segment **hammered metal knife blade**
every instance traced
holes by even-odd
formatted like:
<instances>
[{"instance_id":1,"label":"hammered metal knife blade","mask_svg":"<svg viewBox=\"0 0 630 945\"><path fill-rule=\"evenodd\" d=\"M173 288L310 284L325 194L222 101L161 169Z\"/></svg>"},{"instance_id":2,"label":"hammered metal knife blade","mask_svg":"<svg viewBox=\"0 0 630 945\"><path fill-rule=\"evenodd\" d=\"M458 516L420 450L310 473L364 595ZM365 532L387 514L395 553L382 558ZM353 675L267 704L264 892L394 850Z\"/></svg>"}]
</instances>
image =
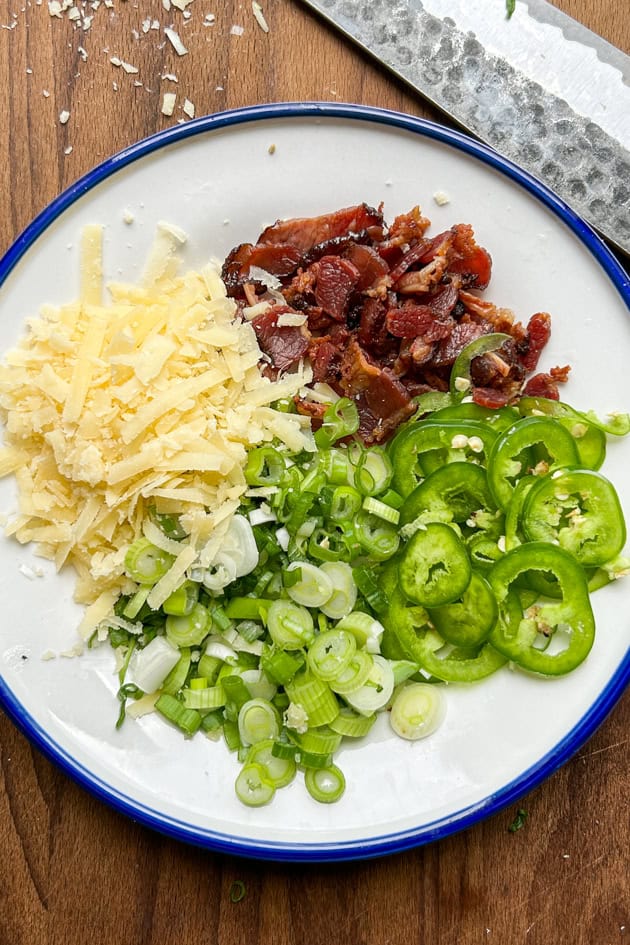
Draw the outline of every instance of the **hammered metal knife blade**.
<instances>
[{"instance_id":1,"label":"hammered metal knife blade","mask_svg":"<svg viewBox=\"0 0 630 945\"><path fill-rule=\"evenodd\" d=\"M630 255L630 57L543 0L518 0L513 16L508 20L503 0L347 0L302 0L466 129L544 182L612 243Z\"/></svg>"}]
</instances>

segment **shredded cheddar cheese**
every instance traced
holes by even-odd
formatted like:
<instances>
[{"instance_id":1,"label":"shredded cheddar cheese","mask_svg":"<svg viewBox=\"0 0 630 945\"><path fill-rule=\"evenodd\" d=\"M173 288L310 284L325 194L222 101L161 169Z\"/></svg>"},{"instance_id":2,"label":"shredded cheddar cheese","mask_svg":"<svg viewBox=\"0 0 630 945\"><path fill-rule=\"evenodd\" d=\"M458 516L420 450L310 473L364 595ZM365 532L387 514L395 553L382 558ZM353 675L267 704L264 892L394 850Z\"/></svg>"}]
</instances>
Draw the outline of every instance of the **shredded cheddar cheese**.
<instances>
[{"instance_id":1,"label":"shredded cheddar cheese","mask_svg":"<svg viewBox=\"0 0 630 945\"><path fill-rule=\"evenodd\" d=\"M76 601L88 605L79 631L86 637L110 612L118 596L135 588L123 573L126 547L147 530L148 510L180 515L188 539L178 544L162 537L171 552L177 552L171 569L151 591L150 604L158 608L193 565L210 563L247 487L243 472L248 447L278 438L291 449L314 449L308 417L273 411L272 402L295 394L312 380L307 366L272 383L258 369L261 353L251 324L238 318L214 264L179 276L177 250L186 238L180 229L161 224L140 284L110 284L108 302L103 302L101 228L87 227L82 240L80 300L57 307L47 306L28 322L28 331L0 365L0 413L5 423L5 445L0 450L0 476L16 475L19 511L5 531L22 543L35 542L38 553L54 561L58 569L69 563L77 570Z\"/></svg>"}]
</instances>

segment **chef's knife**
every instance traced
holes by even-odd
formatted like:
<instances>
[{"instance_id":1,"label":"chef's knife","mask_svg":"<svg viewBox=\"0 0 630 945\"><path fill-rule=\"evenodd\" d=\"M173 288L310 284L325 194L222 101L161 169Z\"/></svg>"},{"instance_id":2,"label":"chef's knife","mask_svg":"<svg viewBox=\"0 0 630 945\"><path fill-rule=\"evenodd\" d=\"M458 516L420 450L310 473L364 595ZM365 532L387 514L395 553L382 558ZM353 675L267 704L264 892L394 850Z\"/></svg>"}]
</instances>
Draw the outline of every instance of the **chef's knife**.
<instances>
[{"instance_id":1,"label":"chef's knife","mask_svg":"<svg viewBox=\"0 0 630 945\"><path fill-rule=\"evenodd\" d=\"M303 0L463 127L541 179L614 244L630 255L630 57L543 0L519 0L510 19L503 0Z\"/></svg>"}]
</instances>

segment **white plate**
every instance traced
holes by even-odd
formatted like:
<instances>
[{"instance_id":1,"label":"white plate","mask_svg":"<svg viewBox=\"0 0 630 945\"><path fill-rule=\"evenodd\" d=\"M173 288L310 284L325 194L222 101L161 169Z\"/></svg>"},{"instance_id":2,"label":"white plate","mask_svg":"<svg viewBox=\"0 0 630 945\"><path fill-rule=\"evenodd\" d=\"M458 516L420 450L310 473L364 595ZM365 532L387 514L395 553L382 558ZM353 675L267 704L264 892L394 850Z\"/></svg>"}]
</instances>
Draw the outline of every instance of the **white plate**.
<instances>
[{"instance_id":1,"label":"white plate","mask_svg":"<svg viewBox=\"0 0 630 945\"><path fill-rule=\"evenodd\" d=\"M554 330L540 369L570 362L573 371L563 396L579 408L629 410L627 378L630 347L627 276L594 234L542 186L492 152L459 134L417 119L367 108L326 105L275 105L204 118L159 134L106 162L65 193L28 228L0 264L0 350L9 348L42 302L64 302L76 297L78 286L78 236L84 223L105 223L105 263L109 277L137 277L160 219L177 223L189 233L185 262L195 265L257 235L263 226L280 217L315 214L359 202L384 203L386 219L419 203L433 221L432 234L458 222L472 222L479 242L490 250L495 265L487 297L514 310L523 321L538 309L552 312ZM114 730L117 687L111 652L105 647L78 659L40 660L46 650L60 651L72 646L79 610L71 601L72 576L51 574L29 582L19 565L42 565L29 551L4 538L0 543L0 593L4 604L0 635L0 697L6 710L27 735L72 777L119 810L170 835L215 849L267 858L315 860L354 858L391 852L448 835L511 803L546 777L581 745L617 701L629 677L630 584L623 581L600 591L592 598L597 620L597 641L585 664L566 678L544 681L505 669L476 686L448 686L448 717L439 732L424 742L409 744L391 735L384 717L364 742L339 753L348 788L340 803L324 807L311 800L299 780L280 793L272 805L255 811L239 804L232 788L238 765L221 744L200 737L187 741L154 715ZM611 443L604 471L617 485L626 514L630 508L630 440ZM10 484L2 483L0 512L8 512L14 499ZM433 198L439 190L449 195L450 203L438 207ZM131 225L123 221L126 208L136 217Z\"/></svg>"}]
</instances>

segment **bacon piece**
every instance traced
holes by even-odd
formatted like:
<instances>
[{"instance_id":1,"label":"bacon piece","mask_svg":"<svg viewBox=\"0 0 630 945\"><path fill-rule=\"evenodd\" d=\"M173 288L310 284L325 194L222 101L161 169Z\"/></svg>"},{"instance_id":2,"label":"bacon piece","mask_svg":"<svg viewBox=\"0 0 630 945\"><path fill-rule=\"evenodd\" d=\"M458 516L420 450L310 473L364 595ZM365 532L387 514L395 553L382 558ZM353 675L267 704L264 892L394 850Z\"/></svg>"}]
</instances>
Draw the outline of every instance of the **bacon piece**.
<instances>
[{"instance_id":1,"label":"bacon piece","mask_svg":"<svg viewBox=\"0 0 630 945\"><path fill-rule=\"evenodd\" d=\"M414 338L420 336L424 341L431 342L447 338L454 327L455 323L449 316L457 301L458 295L456 286L448 285L438 292L425 303L418 304L411 301L405 301L401 307L390 308L387 313L387 328L392 335L403 338Z\"/></svg>"},{"instance_id":2,"label":"bacon piece","mask_svg":"<svg viewBox=\"0 0 630 945\"><path fill-rule=\"evenodd\" d=\"M307 400L296 395L293 399L298 413L312 418L312 426L313 430L317 430L321 426L325 412L327 408L327 404L309 400Z\"/></svg>"},{"instance_id":3,"label":"bacon piece","mask_svg":"<svg viewBox=\"0 0 630 945\"><path fill-rule=\"evenodd\" d=\"M526 341L526 331L522 324L514 320L514 314L510 309L499 307L491 301L483 299L461 288L458 295L467 312L491 323L493 331L510 334L520 345Z\"/></svg>"},{"instance_id":4,"label":"bacon piece","mask_svg":"<svg viewBox=\"0 0 630 945\"><path fill-rule=\"evenodd\" d=\"M362 292L370 288L378 280L387 275L389 270L387 264L372 247L353 242L347 249L345 253L345 258L356 267L360 275L356 287L357 291Z\"/></svg>"},{"instance_id":5,"label":"bacon piece","mask_svg":"<svg viewBox=\"0 0 630 945\"><path fill-rule=\"evenodd\" d=\"M368 357L354 339L346 349L342 360L340 385L343 393L355 401L359 415L359 434L366 444L382 441L402 422L414 412L414 405L405 387L389 372L370 361Z\"/></svg>"},{"instance_id":6,"label":"bacon piece","mask_svg":"<svg viewBox=\"0 0 630 945\"><path fill-rule=\"evenodd\" d=\"M558 383L565 383L568 379L570 370L570 366L566 365L561 367L552 367L549 373L539 373L531 377L526 383L522 392L523 396L541 397L554 400L559 400L559 396Z\"/></svg>"},{"instance_id":7,"label":"bacon piece","mask_svg":"<svg viewBox=\"0 0 630 945\"><path fill-rule=\"evenodd\" d=\"M301 259L301 254L295 247L285 244L280 244L265 246L246 244L241 244L228 255L222 267L222 277L230 295L237 294L241 285L247 281L260 285L257 281L250 276L250 267L255 266L277 277L286 277L295 272Z\"/></svg>"},{"instance_id":8,"label":"bacon piece","mask_svg":"<svg viewBox=\"0 0 630 945\"><path fill-rule=\"evenodd\" d=\"M452 320L439 320L435 318L432 308L428 305L405 302L401 308L390 309L387 313L387 327L390 333L397 337L411 339L420 337L424 342L433 342L448 338L456 323Z\"/></svg>"},{"instance_id":9,"label":"bacon piece","mask_svg":"<svg viewBox=\"0 0 630 945\"><path fill-rule=\"evenodd\" d=\"M386 321L386 306L377 299L366 298L363 304L360 319L357 336L360 345L377 353L386 344L388 335Z\"/></svg>"},{"instance_id":10,"label":"bacon piece","mask_svg":"<svg viewBox=\"0 0 630 945\"><path fill-rule=\"evenodd\" d=\"M559 366L552 367L550 370L551 375L554 380L560 383L567 383L569 375L571 369L570 365L565 365L561 367Z\"/></svg>"},{"instance_id":11,"label":"bacon piece","mask_svg":"<svg viewBox=\"0 0 630 945\"><path fill-rule=\"evenodd\" d=\"M458 224L453 227L453 241L449 256L449 271L462 275L464 285L481 289L486 288L490 281L492 265L490 254L482 247L477 244L474 235L473 228L468 224Z\"/></svg>"},{"instance_id":12,"label":"bacon piece","mask_svg":"<svg viewBox=\"0 0 630 945\"><path fill-rule=\"evenodd\" d=\"M493 388L475 387L472 391L473 402L485 408L496 409L505 406L509 403L510 397L506 392Z\"/></svg>"},{"instance_id":13,"label":"bacon piece","mask_svg":"<svg viewBox=\"0 0 630 945\"><path fill-rule=\"evenodd\" d=\"M419 207L415 206L411 211L397 216L391 224L386 238L378 246L378 253L391 264L401 255L401 247L417 242L422 239L426 230L430 224L429 220L422 215Z\"/></svg>"},{"instance_id":14,"label":"bacon piece","mask_svg":"<svg viewBox=\"0 0 630 945\"><path fill-rule=\"evenodd\" d=\"M525 341L523 346L525 350L520 357L521 364L528 373L535 370L539 360L540 354L550 338L551 330L551 319L548 313L540 312L534 314L528 322Z\"/></svg>"},{"instance_id":15,"label":"bacon piece","mask_svg":"<svg viewBox=\"0 0 630 945\"><path fill-rule=\"evenodd\" d=\"M336 383L338 381L341 359L341 350L326 337L312 339L308 350L308 354L313 372L313 381L318 382Z\"/></svg>"},{"instance_id":16,"label":"bacon piece","mask_svg":"<svg viewBox=\"0 0 630 945\"><path fill-rule=\"evenodd\" d=\"M232 249L224 261L221 272L221 276L229 295L233 295L235 289L237 289L240 283L242 270L247 271L249 261L253 248L252 243L243 243Z\"/></svg>"},{"instance_id":17,"label":"bacon piece","mask_svg":"<svg viewBox=\"0 0 630 945\"><path fill-rule=\"evenodd\" d=\"M443 319L450 315L453 311L458 301L458 290L455 285L449 284L435 294L428 303L431 310L436 318Z\"/></svg>"},{"instance_id":18,"label":"bacon piece","mask_svg":"<svg viewBox=\"0 0 630 945\"><path fill-rule=\"evenodd\" d=\"M491 326L478 324L471 321L466 322L462 321L456 324L448 337L439 343L437 350L432 361L433 367L450 367L466 345L480 336L491 332Z\"/></svg>"},{"instance_id":19,"label":"bacon piece","mask_svg":"<svg viewBox=\"0 0 630 945\"><path fill-rule=\"evenodd\" d=\"M310 218L296 218L288 220L280 220L265 229L258 238L258 244L268 244L287 243L297 248L302 254L306 253L318 244L345 235L367 231L371 238L378 240L382 238L384 223L382 213L364 203L334 212Z\"/></svg>"},{"instance_id":20,"label":"bacon piece","mask_svg":"<svg viewBox=\"0 0 630 945\"><path fill-rule=\"evenodd\" d=\"M314 264L317 268L315 295L317 304L327 313L338 321L342 320L350 297L354 290L360 278L359 270L348 260L333 256L325 256L318 263Z\"/></svg>"},{"instance_id":21,"label":"bacon piece","mask_svg":"<svg viewBox=\"0 0 630 945\"><path fill-rule=\"evenodd\" d=\"M309 346L310 338L310 333L305 326L283 326L279 327L277 323L280 314L292 312L288 306L277 306L254 318L251 323L254 329L261 350L271 358L273 367L280 371L286 370L304 357Z\"/></svg>"},{"instance_id":22,"label":"bacon piece","mask_svg":"<svg viewBox=\"0 0 630 945\"><path fill-rule=\"evenodd\" d=\"M288 276L295 272L301 260L301 254L297 249L289 244L274 244L272 245L257 245L253 248L248 261L248 275L250 267L255 266L275 276L280 277Z\"/></svg>"},{"instance_id":23,"label":"bacon piece","mask_svg":"<svg viewBox=\"0 0 630 945\"><path fill-rule=\"evenodd\" d=\"M548 373L539 373L530 378L526 383L522 392L524 396L540 397L555 400L559 400L559 392L557 383Z\"/></svg>"},{"instance_id":24,"label":"bacon piece","mask_svg":"<svg viewBox=\"0 0 630 945\"><path fill-rule=\"evenodd\" d=\"M396 283L396 290L402 294L420 294L430 292L444 277L448 269L448 260L445 254L434 257L428 264L418 271L412 270L403 274Z\"/></svg>"}]
</instances>

